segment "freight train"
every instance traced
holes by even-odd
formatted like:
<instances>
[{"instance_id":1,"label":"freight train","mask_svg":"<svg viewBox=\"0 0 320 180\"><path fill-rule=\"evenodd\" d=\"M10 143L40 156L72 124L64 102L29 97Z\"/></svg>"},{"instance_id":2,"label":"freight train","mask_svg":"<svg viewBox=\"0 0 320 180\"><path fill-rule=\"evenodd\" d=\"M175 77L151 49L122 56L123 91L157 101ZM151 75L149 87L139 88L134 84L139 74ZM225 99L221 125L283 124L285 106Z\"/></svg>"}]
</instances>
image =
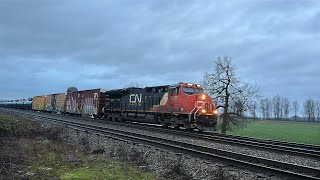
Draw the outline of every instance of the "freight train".
<instances>
[{"instance_id":1,"label":"freight train","mask_svg":"<svg viewBox=\"0 0 320 180\"><path fill-rule=\"evenodd\" d=\"M169 126L178 128L183 127L187 129L198 129L202 131L215 131L217 123L217 111L211 97L207 94L203 92L203 88L198 84L180 82L179 84L146 87L144 88L132 87L120 89L114 89L110 90L98 89L85 90L79 91L73 87L68 89L66 93L60 93L43 96L36 96L31 99L32 103L28 107L32 110L58 113L79 116L88 116L95 118L104 119L114 121L129 121L151 123L160 124L165 127ZM20 103L12 104L3 101L0 105L5 106L14 107Z\"/></svg>"}]
</instances>

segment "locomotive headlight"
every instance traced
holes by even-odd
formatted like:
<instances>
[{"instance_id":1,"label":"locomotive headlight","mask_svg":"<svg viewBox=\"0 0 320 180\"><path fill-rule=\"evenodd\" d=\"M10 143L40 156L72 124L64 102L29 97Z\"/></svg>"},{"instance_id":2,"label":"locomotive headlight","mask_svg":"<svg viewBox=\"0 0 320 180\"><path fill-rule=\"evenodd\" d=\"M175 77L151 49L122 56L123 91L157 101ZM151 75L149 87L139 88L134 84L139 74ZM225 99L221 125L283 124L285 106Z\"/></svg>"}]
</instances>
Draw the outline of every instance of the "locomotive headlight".
<instances>
[{"instance_id":1,"label":"locomotive headlight","mask_svg":"<svg viewBox=\"0 0 320 180\"><path fill-rule=\"evenodd\" d=\"M201 97L203 101L204 100L206 99L206 95L204 94L203 93Z\"/></svg>"},{"instance_id":2,"label":"locomotive headlight","mask_svg":"<svg viewBox=\"0 0 320 180\"><path fill-rule=\"evenodd\" d=\"M202 113L206 113L206 110L204 109L201 110Z\"/></svg>"},{"instance_id":3,"label":"locomotive headlight","mask_svg":"<svg viewBox=\"0 0 320 180\"><path fill-rule=\"evenodd\" d=\"M218 114L218 110L214 110L213 113L214 114Z\"/></svg>"}]
</instances>

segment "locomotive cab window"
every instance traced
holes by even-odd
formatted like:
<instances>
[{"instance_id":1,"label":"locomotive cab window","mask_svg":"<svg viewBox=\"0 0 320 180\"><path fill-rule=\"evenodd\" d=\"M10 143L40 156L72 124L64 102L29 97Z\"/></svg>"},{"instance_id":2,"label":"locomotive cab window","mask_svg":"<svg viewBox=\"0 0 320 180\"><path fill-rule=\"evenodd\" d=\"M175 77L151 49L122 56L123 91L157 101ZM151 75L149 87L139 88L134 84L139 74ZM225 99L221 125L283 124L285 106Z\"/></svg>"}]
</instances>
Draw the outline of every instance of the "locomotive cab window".
<instances>
[{"instance_id":1,"label":"locomotive cab window","mask_svg":"<svg viewBox=\"0 0 320 180\"><path fill-rule=\"evenodd\" d=\"M177 87L175 88L170 88L169 91L170 94L179 94L179 89L181 88Z\"/></svg>"},{"instance_id":2,"label":"locomotive cab window","mask_svg":"<svg viewBox=\"0 0 320 180\"><path fill-rule=\"evenodd\" d=\"M190 95L195 94L201 93L204 91L200 88L187 87L183 87L182 91L185 93Z\"/></svg>"}]
</instances>

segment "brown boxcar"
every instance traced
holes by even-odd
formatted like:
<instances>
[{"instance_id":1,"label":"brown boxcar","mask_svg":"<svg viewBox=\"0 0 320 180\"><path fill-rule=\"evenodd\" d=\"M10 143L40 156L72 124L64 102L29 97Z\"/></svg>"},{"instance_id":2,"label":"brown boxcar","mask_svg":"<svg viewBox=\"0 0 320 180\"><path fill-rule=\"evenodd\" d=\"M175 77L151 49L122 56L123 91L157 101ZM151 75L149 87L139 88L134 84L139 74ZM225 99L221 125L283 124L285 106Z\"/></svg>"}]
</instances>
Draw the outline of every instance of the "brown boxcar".
<instances>
[{"instance_id":1,"label":"brown boxcar","mask_svg":"<svg viewBox=\"0 0 320 180\"><path fill-rule=\"evenodd\" d=\"M89 90L85 90L74 92L68 92L67 94L66 113L79 116L85 116L100 117L102 114L102 109L105 105L106 101L106 97L105 90L101 89L93 89Z\"/></svg>"},{"instance_id":2,"label":"brown boxcar","mask_svg":"<svg viewBox=\"0 0 320 180\"><path fill-rule=\"evenodd\" d=\"M46 96L34 96L32 102L32 110L43 111L47 110L46 109Z\"/></svg>"},{"instance_id":3,"label":"brown boxcar","mask_svg":"<svg viewBox=\"0 0 320 180\"><path fill-rule=\"evenodd\" d=\"M59 93L57 94L51 94L46 96L46 111L51 112L59 113L63 113L65 112L66 104L66 94L64 93Z\"/></svg>"}]
</instances>

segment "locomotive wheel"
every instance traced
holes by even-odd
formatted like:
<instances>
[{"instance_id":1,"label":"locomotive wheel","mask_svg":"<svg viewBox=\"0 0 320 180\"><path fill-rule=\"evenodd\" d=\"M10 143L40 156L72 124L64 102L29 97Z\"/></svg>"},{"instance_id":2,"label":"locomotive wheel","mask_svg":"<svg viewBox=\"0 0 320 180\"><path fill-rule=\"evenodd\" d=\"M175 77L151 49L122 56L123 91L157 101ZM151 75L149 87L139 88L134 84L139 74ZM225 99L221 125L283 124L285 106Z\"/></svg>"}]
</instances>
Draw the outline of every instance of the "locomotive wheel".
<instances>
[{"instance_id":1,"label":"locomotive wheel","mask_svg":"<svg viewBox=\"0 0 320 180\"><path fill-rule=\"evenodd\" d=\"M199 122L197 122L196 126L197 124L197 129L202 132L203 131L205 130L203 123Z\"/></svg>"},{"instance_id":2,"label":"locomotive wheel","mask_svg":"<svg viewBox=\"0 0 320 180\"><path fill-rule=\"evenodd\" d=\"M163 128L167 128L171 125L170 124L163 121L161 121L160 124L161 124Z\"/></svg>"},{"instance_id":3,"label":"locomotive wheel","mask_svg":"<svg viewBox=\"0 0 320 180\"><path fill-rule=\"evenodd\" d=\"M107 120L109 120L109 115L107 113L103 115L102 119Z\"/></svg>"},{"instance_id":4,"label":"locomotive wheel","mask_svg":"<svg viewBox=\"0 0 320 180\"><path fill-rule=\"evenodd\" d=\"M111 120L113 121L117 121L117 119L113 113L111 116Z\"/></svg>"},{"instance_id":5,"label":"locomotive wheel","mask_svg":"<svg viewBox=\"0 0 320 180\"><path fill-rule=\"evenodd\" d=\"M168 128L169 124L167 123L166 122L163 117L158 117L158 121L161 126L162 124L162 128Z\"/></svg>"},{"instance_id":6,"label":"locomotive wheel","mask_svg":"<svg viewBox=\"0 0 320 180\"><path fill-rule=\"evenodd\" d=\"M175 128L179 128L179 124L178 123L177 124L178 120L177 118L172 118L171 121L171 126Z\"/></svg>"},{"instance_id":7,"label":"locomotive wheel","mask_svg":"<svg viewBox=\"0 0 320 180\"><path fill-rule=\"evenodd\" d=\"M208 131L212 132L216 130L215 129L213 126L206 126L201 122L197 122L197 129L200 131Z\"/></svg>"}]
</instances>

